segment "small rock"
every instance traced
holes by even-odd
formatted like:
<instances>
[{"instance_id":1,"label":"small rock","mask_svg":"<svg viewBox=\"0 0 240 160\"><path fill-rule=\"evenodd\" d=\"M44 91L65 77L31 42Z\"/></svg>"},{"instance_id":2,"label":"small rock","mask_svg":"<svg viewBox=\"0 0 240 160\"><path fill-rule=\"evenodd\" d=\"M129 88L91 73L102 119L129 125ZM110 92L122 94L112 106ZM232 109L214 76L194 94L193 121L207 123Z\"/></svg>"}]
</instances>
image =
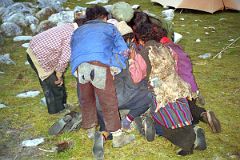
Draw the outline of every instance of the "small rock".
<instances>
[{"instance_id":1,"label":"small rock","mask_svg":"<svg viewBox=\"0 0 240 160\"><path fill-rule=\"evenodd\" d=\"M176 32L174 32L174 43L178 43L183 37L182 35Z\"/></svg>"},{"instance_id":2,"label":"small rock","mask_svg":"<svg viewBox=\"0 0 240 160\"><path fill-rule=\"evenodd\" d=\"M29 43L25 43L21 45L22 47L27 48L29 47Z\"/></svg>"},{"instance_id":3,"label":"small rock","mask_svg":"<svg viewBox=\"0 0 240 160\"><path fill-rule=\"evenodd\" d=\"M232 42L236 39L231 39L227 41Z\"/></svg>"},{"instance_id":4,"label":"small rock","mask_svg":"<svg viewBox=\"0 0 240 160\"><path fill-rule=\"evenodd\" d=\"M21 143L21 146L24 147L33 147L37 146L42 143L44 142L44 138L40 137L42 138L38 138L30 140L26 140Z\"/></svg>"},{"instance_id":5,"label":"small rock","mask_svg":"<svg viewBox=\"0 0 240 160\"><path fill-rule=\"evenodd\" d=\"M17 95L16 97L21 98L35 97L40 94L40 91L26 91L28 92L24 92Z\"/></svg>"},{"instance_id":6,"label":"small rock","mask_svg":"<svg viewBox=\"0 0 240 160\"><path fill-rule=\"evenodd\" d=\"M42 99L41 97L40 103L45 106L47 106L46 99L44 96Z\"/></svg>"},{"instance_id":7,"label":"small rock","mask_svg":"<svg viewBox=\"0 0 240 160\"><path fill-rule=\"evenodd\" d=\"M140 8L140 5L134 4L136 5L132 5L133 10L134 9L136 9Z\"/></svg>"},{"instance_id":8,"label":"small rock","mask_svg":"<svg viewBox=\"0 0 240 160\"><path fill-rule=\"evenodd\" d=\"M203 59L207 59L211 57L211 53L206 53L197 57L199 57L199 58Z\"/></svg>"},{"instance_id":9,"label":"small rock","mask_svg":"<svg viewBox=\"0 0 240 160\"><path fill-rule=\"evenodd\" d=\"M208 33L210 32L205 32L206 35L210 34Z\"/></svg>"},{"instance_id":10,"label":"small rock","mask_svg":"<svg viewBox=\"0 0 240 160\"><path fill-rule=\"evenodd\" d=\"M13 38L13 41L17 42L20 41L28 41L32 39L32 36L17 36Z\"/></svg>"},{"instance_id":11,"label":"small rock","mask_svg":"<svg viewBox=\"0 0 240 160\"><path fill-rule=\"evenodd\" d=\"M182 21L186 20L184 18L180 18L181 22Z\"/></svg>"},{"instance_id":12,"label":"small rock","mask_svg":"<svg viewBox=\"0 0 240 160\"><path fill-rule=\"evenodd\" d=\"M198 38L199 39L196 39L197 44L198 43L202 41Z\"/></svg>"},{"instance_id":13,"label":"small rock","mask_svg":"<svg viewBox=\"0 0 240 160\"><path fill-rule=\"evenodd\" d=\"M4 104L0 103L0 110L1 108L5 108L8 107Z\"/></svg>"},{"instance_id":14,"label":"small rock","mask_svg":"<svg viewBox=\"0 0 240 160\"><path fill-rule=\"evenodd\" d=\"M29 62L27 61L25 61L25 65L29 65Z\"/></svg>"}]
</instances>

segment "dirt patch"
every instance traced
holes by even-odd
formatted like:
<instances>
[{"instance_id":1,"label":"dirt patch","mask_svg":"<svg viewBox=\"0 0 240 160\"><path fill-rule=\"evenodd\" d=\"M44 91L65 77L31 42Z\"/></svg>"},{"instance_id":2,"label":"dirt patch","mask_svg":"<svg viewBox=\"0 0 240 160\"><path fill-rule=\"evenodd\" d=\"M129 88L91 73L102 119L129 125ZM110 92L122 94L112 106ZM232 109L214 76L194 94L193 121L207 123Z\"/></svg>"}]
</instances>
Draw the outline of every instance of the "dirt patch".
<instances>
[{"instance_id":1,"label":"dirt patch","mask_svg":"<svg viewBox=\"0 0 240 160\"><path fill-rule=\"evenodd\" d=\"M43 157L45 153L39 150L38 147L31 147L25 148L21 146L21 142L23 141L21 138L21 133L25 132L33 126L28 125L21 127L21 129L10 128L11 124L10 120L4 120L0 125L0 159L9 160L17 160L27 158L40 159L40 157Z\"/></svg>"}]
</instances>

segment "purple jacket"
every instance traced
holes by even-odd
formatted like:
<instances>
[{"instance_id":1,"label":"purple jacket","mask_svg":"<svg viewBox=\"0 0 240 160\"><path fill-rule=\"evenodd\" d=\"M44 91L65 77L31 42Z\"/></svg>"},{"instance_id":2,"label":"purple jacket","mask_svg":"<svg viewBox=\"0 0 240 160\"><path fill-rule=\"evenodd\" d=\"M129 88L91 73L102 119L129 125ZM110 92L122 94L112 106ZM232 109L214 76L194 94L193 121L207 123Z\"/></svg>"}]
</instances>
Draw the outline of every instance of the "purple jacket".
<instances>
[{"instance_id":1,"label":"purple jacket","mask_svg":"<svg viewBox=\"0 0 240 160\"><path fill-rule=\"evenodd\" d=\"M192 92L196 92L198 89L198 87L193 74L192 69L192 65L190 59L186 53L184 51L179 45L175 44L173 42L167 43L164 45L172 49L177 55L177 64L176 68L179 75L183 80L191 85Z\"/></svg>"}]
</instances>

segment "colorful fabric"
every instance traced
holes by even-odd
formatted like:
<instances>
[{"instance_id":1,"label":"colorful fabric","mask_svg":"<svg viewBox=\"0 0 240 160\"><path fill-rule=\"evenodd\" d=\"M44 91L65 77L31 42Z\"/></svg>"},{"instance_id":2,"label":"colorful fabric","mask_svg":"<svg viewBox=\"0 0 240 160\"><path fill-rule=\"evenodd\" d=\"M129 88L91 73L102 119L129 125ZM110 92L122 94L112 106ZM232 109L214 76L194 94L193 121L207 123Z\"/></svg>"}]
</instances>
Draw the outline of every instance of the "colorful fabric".
<instances>
[{"instance_id":1,"label":"colorful fabric","mask_svg":"<svg viewBox=\"0 0 240 160\"><path fill-rule=\"evenodd\" d=\"M87 22L83 25L78 28L74 33L72 37L71 44L71 69L73 75L77 68L81 63L94 61L98 61L105 65L117 67L120 69L126 68L126 64L125 62L127 58L128 51L128 47L120 33L115 26L111 25L113 24L106 23L100 20L92 20Z\"/></svg>"},{"instance_id":2,"label":"colorful fabric","mask_svg":"<svg viewBox=\"0 0 240 160\"><path fill-rule=\"evenodd\" d=\"M164 107L166 103L172 102L172 103L176 101L176 100L180 98L187 97L191 98L192 96L191 88L189 84L182 79L181 78L176 71L175 64L175 62L171 53L168 48L155 41L148 41L145 45L145 47L148 51L148 56L150 60L152 68L151 70L150 77L150 81L153 86L154 91L158 105L157 108Z\"/></svg>"},{"instance_id":3,"label":"colorful fabric","mask_svg":"<svg viewBox=\"0 0 240 160\"><path fill-rule=\"evenodd\" d=\"M165 126L166 128L177 129L175 128L179 128L193 124L192 123L191 121L193 120L188 103L187 99L185 98L178 99L176 102L166 104L165 107L160 108L160 110L156 112L155 111L157 104L155 97L154 100L154 104L151 108L151 114L155 122L162 126Z\"/></svg>"},{"instance_id":4,"label":"colorful fabric","mask_svg":"<svg viewBox=\"0 0 240 160\"><path fill-rule=\"evenodd\" d=\"M168 42L170 43L166 43L165 46L166 46L171 49L171 50L174 55L176 62L176 70L178 74L183 80L191 85L191 88L192 92L196 92L198 89L198 87L193 74L192 66L190 58L188 56L180 46L172 42Z\"/></svg>"},{"instance_id":5,"label":"colorful fabric","mask_svg":"<svg viewBox=\"0 0 240 160\"><path fill-rule=\"evenodd\" d=\"M64 24L60 26L57 26L45 31L40 33L33 37L30 43L30 47L33 52L38 60L39 63L43 69L47 72L54 70L58 72L64 72L68 64L70 57L70 42L71 36L74 30L74 28L73 24L67 23L69 24Z\"/></svg>"}]
</instances>

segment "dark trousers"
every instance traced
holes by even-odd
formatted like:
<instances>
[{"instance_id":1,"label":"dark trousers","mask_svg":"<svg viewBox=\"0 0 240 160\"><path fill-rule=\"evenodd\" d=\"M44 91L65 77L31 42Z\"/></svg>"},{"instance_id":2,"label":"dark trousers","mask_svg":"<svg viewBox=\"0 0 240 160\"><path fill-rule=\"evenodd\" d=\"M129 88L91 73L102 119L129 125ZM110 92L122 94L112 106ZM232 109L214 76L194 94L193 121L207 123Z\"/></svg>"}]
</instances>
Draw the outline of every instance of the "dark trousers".
<instances>
[{"instance_id":1,"label":"dark trousers","mask_svg":"<svg viewBox=\"0 0 240 160\"><path fill-rule=\"evenodd\" d=\"M152 96L151 92L147 92L143 91L145 93L143 94L139 93L139 97L138 95L133 98L128 102L118 107L120 111L121 110L125 109L129 110L128 116L129 114L133 119L137 117L142 115L143 114L150 108L152 101ZM103 119L102 111L99 109L98 111L97 109L98 118L100 127L100 131L104 131L105 129L105 125Z\"/></svg>"},{"instance_id":2,"label":"dark trousers","mask_svg":"<svg viewBox=\"0 0 240 160\"><path fill-rule=\"evenodd\" d=\"M43 81L39 78L39 81L44 93L44 97L45 96L49 114L53 114L57 113L61 111L65 108L64 105L65 104L66 104L67 97L65 85L64 82L62 86L58 86L54 83L57 79L55 71L53 74L51 74L48 78ZM32 68L36 73L38 76L38 72L29 55L27 53L27 59Z\"/></svg>"},{"instance_id":3,"label":"dark trousers","mask_svg":"<svg viewBox=\"0 0 240 160\"><path fill-rule=\"evenodd\" d=\"M201 121L205 123L207 122L203 121L201 114L204 112L205 112L207 111L203 108L196 105L196 100L194 99L191 101L188 100L189 107L193 118L192 124L194 125L199 123L199 121Z\"/></svg>"},{"instance_id":4,"label":"dark trousers","mask_svg":"<svg viewBox=\"0 0 240 160\"><path fill-rule=\"evenodd\" d=\"M155 124L156 132L157 134L162 136L166 138L172 143L177 146L186 151L192 151L194 146L194 142L196 137L193 127L194 127L193 125L187 126L181 127L183 128L169 129L156 123Z\"/></svg>"},{"instance_id":5,"label":"dark trousers","mask_svg":"<svg viewBox=\"0 0 240 160\"><path fill-rule=\"evenodd\" d=\"M107 68L106 81L105 89L99 89L93 86L90 82L85 84L78 84L79 90L78 94L82 113L82 128L86 128L86 129L94 127L99 124L98 123L97 113L96 102L96 96L98 97L100 105L102 106L103 118L103 120L106 126L106 130L110 132L112 132L116 131L121 128L120 119L118 109L118 104L117 100L115 87L114 85L113 78L110 72L110 67L105 67Z\"/></svg>"}]
</instances>

